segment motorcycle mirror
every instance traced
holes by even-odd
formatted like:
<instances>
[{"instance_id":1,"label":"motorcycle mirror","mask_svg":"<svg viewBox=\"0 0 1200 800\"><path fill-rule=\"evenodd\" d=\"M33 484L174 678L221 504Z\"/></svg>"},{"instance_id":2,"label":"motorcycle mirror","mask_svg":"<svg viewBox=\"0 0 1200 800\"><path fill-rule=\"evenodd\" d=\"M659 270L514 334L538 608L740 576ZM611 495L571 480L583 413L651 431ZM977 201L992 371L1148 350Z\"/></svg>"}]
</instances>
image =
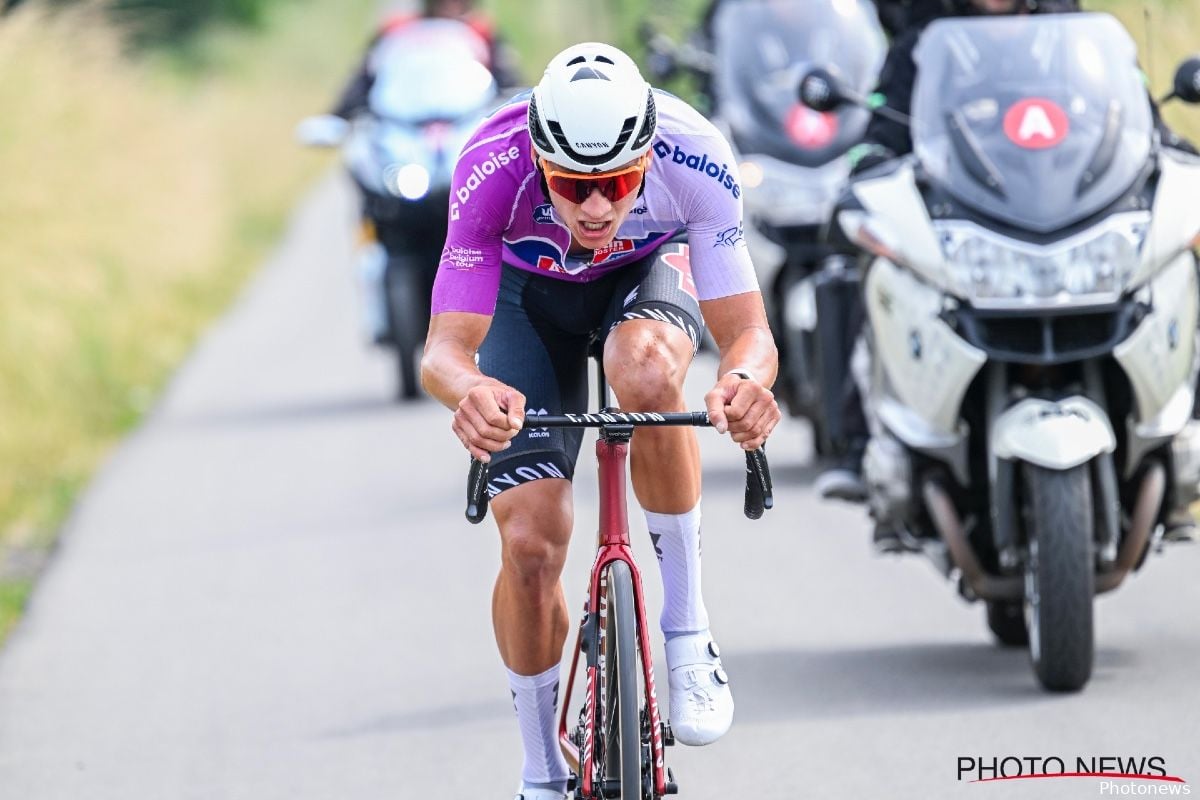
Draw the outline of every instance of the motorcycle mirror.
<instances>
[{"instance_id":1,"label":"motorcycle mirror","mask_svg":"<svg viewBox=\"0 0 1200 800\"><path fill-rule=\"evenodd\" d=\"M799 96L800 102L809 108L823 113L832 111L851 101L837 78L828 69L817 67L808 71L801 80L799 90Z\"/></svg>"},{"instance_id":2,"label":"motorcycle mirror","mask_svg":"<svg viewBox=\"0 0 1200 800\"><path fill-rule=\"evenodd\" d=\"M307 146L318 147L338 147L343 143L349 132L350 122L334 115L326 114L306 118L299 123L295 130L296 139L301 143Z\"/></svg>"},{"instance_id":3,"label":"motorcycle mirror","mask_svg":"<svg viewBox=\"0 0 1200 800\"><path fill-rule=\"evenodd\" d=\"M647 56L647 70L656 81L665 81L675 76L678 71L678 65L673 53L660 51L650 51Z\"/></svg>"},{"instance_id":4,"label":"motorcycle mirror","mask_svg":"<svg viewBox=\"0 0 1200 800\"><path fill-rule=\"evenodd\" d=\"M647 70L656 81L663 81L673 77L679 72L678 46L670 37L660 32L648 22L644 22L639 28L639 38L646 48L647 52Z\"/></svg>"},{"instance_id":5,"label":"motorcycle mirror","mask_svg":"<svg viewBox=\"0 0 1200 800\"><path fill-rule=\"evenodd\" d=\"M1187 60L1180 65L1175 75L1173 95L1186 103L1193 104L1200 103L1200 57L1194 57Z\"/></svg>"}]
</instances>

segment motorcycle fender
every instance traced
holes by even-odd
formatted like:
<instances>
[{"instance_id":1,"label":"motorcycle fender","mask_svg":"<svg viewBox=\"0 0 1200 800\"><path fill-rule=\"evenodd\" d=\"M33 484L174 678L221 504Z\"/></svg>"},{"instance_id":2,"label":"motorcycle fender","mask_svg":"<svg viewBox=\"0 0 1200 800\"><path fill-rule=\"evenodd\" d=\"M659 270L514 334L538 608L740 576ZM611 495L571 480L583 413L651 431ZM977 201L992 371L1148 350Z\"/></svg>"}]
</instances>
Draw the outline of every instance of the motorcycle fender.
<instances>
[{"instance_id":1,"label":"motorcycle fender","mask_svg":"<svg viewBox=\"0 0 1200 800\"><path fill-rule=\"evenodd\" d=\"M906 164L893 172L877 178L858 180L852 184L853 192L867 213L870 227L874 228L895 252L900 260L935 285L946 288L951 286L941 247L916 181L912 164Z\"/></svg>"},{"instance_id":2,"label":"motorcycle fender","mask_svg":"<svg viewBox=\"0 0 1200 800\"><path fill-rule=\"evenodd\" d=\"M1056 402L1038 399L1026 399L1009 408L998 417L993 426L991 439L994 452L1001 459L1022 461L1053 470L1065 470L1085 463L1100 454L1114 452L1116 444L1114 432L1106 414L1097 404L1081 396L1075 396Z\"/></svg>"},{"instance_id":3,"label":"motorcycle fender","mask_svg":"<svg viewBox=\"0 0 1200 800\"><path fill-rule=\"evenodd\" d=\"M920 418L928 429L944 437L956 437L963 398L972 380L986 361L985 353L962 339L940 318L943 294L887 260L880 259L873 264L866 278L865 296L873 337L873 347L896 399Z\"/></svg>"},{"instance_id":4,"label":"motorcycle fender","mask_svg":"<svg viewBox=\"0 0 1200 800\"><path fill-rule=\"evenodd\" d=\"M1196 351L1195 333L1198 319L1198 291L1195 259L1190 251L1179 256L1149 284L1152 302L1149 312L1130 336L1114 348L1114 356L1127 375L1135 394L1137 422L1144 423L1159 417L1182 386L1191 380Z\"/></svg>"},{"instance_id":5,"label":"motorcycle fender","mask_svg":"<svg viewBox=\"0 0 1200 800\"><path fill-rule=\"evenodd\" d=\"M1132 282L1135 286L1141 284L1166 263L1194 246L1194 239L1200 232L1200 162L1165 152L1160 160L1160 173L1155 197L1151 224L1142 248L1142 263Z\"/></svg>"}]
</instances>

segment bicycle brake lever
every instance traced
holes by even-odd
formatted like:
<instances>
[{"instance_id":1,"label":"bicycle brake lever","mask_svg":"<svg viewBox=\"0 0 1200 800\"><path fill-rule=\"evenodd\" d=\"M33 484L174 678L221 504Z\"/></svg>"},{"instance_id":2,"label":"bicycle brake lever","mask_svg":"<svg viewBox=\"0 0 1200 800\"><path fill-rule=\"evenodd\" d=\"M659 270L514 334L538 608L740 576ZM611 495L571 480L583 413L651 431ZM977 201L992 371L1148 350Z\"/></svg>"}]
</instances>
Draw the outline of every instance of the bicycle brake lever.
<instances>
[{"instance_id":1,"label":"bicycle brake lever","mask_svg":"<svg viewBox=\"0 0 1200 800\"><path fill-rule=\"evenodd\" d=\"M764 448L760 448L752 451L746 451L746 480L744 500L744 512L746 517L753 520L761 518L765 510L773 508L773 488Z\"/></svg>"},{"instance_id":2,"label":"bicycle brake lever","mask_svg":"<svg viewBox=\"0 0 1200 800\"><path fill-rule=\"evenodd\" d=\"M465 514L468 521L474 524L478 524L486 517L489 497L487 492L488 476L488 464L473 458L469 472L467 488L467 505Z\"/></svg>"}]
</instances>

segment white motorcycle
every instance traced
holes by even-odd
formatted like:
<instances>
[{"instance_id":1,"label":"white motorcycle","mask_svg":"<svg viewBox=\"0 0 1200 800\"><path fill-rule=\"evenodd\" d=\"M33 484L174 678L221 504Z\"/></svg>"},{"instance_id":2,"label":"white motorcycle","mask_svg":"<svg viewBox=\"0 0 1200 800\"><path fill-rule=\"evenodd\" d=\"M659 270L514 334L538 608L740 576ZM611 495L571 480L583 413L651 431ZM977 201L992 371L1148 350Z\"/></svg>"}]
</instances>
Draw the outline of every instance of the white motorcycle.
<instances>
[{"instance_id":1,"label":"white motorcycle","mask_svg":"<svg viewBox=\"0 0 1200 800\"><path fill-rule=\"evenodd\" d=\"M986 601L988 625L1003 644L1028 644L1037 678L1048 690L1075 691L1086 685L1093 667L1093 595L1115 589L1186 513L1200 485L1200 427L1193 420L1197 371L1197 247L1200 243L1200 160L1160 146L1132 40L1107 14L1069 14L937 21L926 30L916 52L918 71L911 121L915 153L866 173L852 184L854 200L838 217L849 237L875 256L864 279L870 361L866 403L874 432L863 463L871 513L910 549L930 556L968 599ZM1200 59L1181 66L1172 97L1200 103ZM829 105L853 96L823 77ZM805 100L823 95L809 86Z\"/></svg>"},{"instance_id":2,"label":"white motorcycle","mask_svg":"<svg viewBox=\"0 0 1200 800\"><path fill-rule=\"evenodd\" d=\"M374 341L390 346L396 354L398 395L407 400L418 396L417 354L429 323L431 289L446 237L450 182L459 151L498 99L498 89L486 64L487 45L469 26L454 20L423 18L386 37L370 55L375 80L369 95L369 110L348 123L338 117L318 116L303 121L296 132L302 142L315 146L341 146L346 167L361 192L363 228L358 270L364 287L366 327Z\"/></svg>"}]
</instances>

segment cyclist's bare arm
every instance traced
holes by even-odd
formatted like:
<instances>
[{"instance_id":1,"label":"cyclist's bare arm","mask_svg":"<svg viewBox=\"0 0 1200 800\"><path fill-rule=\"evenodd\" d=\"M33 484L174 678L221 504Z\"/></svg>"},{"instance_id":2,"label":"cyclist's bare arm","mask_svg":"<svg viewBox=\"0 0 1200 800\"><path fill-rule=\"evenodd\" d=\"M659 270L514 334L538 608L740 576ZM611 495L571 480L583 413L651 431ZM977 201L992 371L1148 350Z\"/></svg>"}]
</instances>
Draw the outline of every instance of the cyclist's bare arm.
<instances>
[{"instance_id":1,"label":"cyclist's bare arm","mask_svg":"<svg viewBox=\"0 0 1200 800\"><path fill-rule=\"evenodd\" d=\"M733 440L748 450L760 447L782 416L769 388L774 383L778 368L778 356L759 292L747 292L700 302L704 319L720 350L719 380L704 400L713 425L721 432L728 430ZM746 380L730 370L746 371L753 376L753 380Z\"/></svg>"},{"instance_id":2,"label":"cyclist's bare arm","mask_svg":"<svg viewBox=\"0 0 1200 800\"><path fill-rule=\"evenodd\" d=\"M521 429L526 398L519 391L481 373L475 362L475 356L491 325L491 315L461 312L445 312L432 316L422 363L422 382L427 392L454 411L453 431L473 457L485 462L490 461L490 454L505 449L510 441Z\"/></svg>"}]
</instances>

